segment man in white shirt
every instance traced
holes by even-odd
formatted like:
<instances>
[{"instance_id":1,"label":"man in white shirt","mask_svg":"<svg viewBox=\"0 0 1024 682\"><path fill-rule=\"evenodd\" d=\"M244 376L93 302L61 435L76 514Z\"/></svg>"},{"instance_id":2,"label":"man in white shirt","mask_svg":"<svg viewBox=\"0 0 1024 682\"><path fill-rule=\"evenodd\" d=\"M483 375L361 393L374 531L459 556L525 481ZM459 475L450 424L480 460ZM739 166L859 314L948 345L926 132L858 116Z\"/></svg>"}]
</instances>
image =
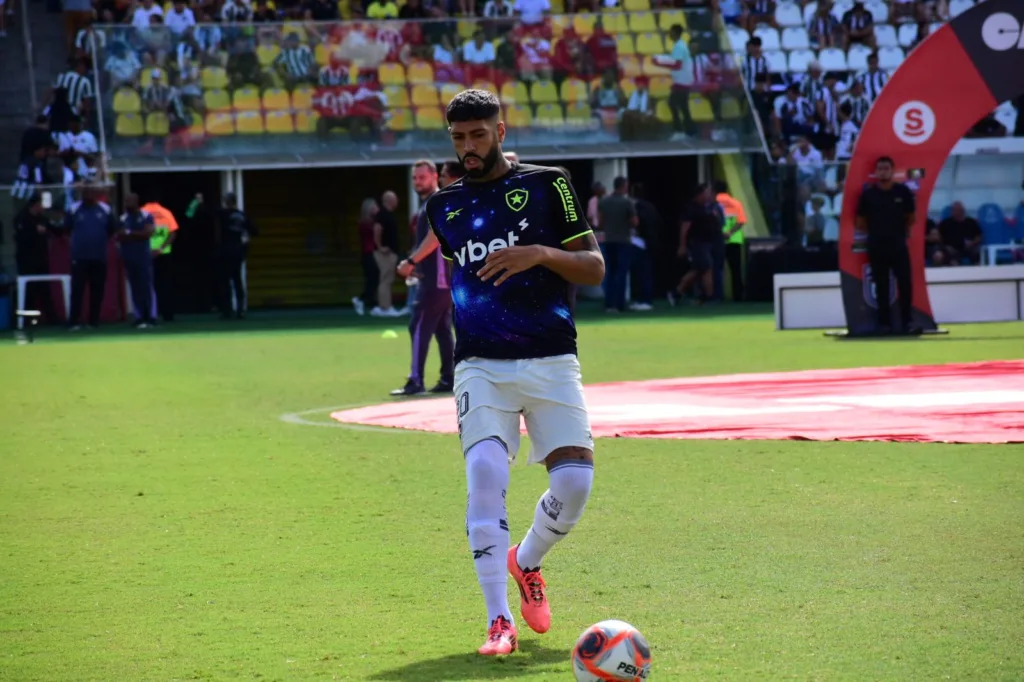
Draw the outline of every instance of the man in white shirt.
<instances>
[{"instance_id":1,"label":"man in white shirt","mask_svg":"<svg viewBox=\"0 0 1024 682\"><path fill-rule=\"evenodd\" d=\"M846 160L852 157L854 147L860 129L853 119L853 109L850 101L845 101L838 107L838 115L840 123L838 133L839 138L836 148L836 158Z\"/></svg>"},{"instance_id":2,"label":"man in white shirt","mask_svg":"<svg viewBox=\"0 0 1024 682\"><path fill-rule=\"evenodd\" d=\"M69 131L51 135L58 146L58 152L65 161L66 165L70 168L80 177L85 178L91 175L91 167L95 165L96 157L99 151L97 140L91 132L82 128L82 118L76 115L69 120Z\"/></svg>"},{"instance_id":3,"label":"man in white shirt","mask_svg":"<svg viewBox=\"0 0 1024 682\"><path fill-rule=\"evenodd\" d=\"M689 48L683 36L683 26L675 23L669 30L669 36L673 47L670 55L654 56L653 61L658 65L670 69L672 83L669 102L675 132L671 139L675 141L686 140L696 132L689 104L689 96L695 82L694 63Z\"/></svg>"},{"instance_id":4,"label":"man in white shirt","mask_svg":"<svg viewBox=\"0 0 1024 682\"><path fill-rule=\"evenodd\" d=\"M192 10L188 8L185 0L175 0L172 10L164 17L164 23L175 36L180 36L197 24Z\"/></svg>"},{"instance_id":5,"label":"man in white shirt","mask_svg":"<svg viewBox=\"0 0 1024 682\"><path fill-rule=\"evenodd\" d=\"M532 26L542 23L551 10L551 6L549 0L515 0L513 7L515 11L519 16L522 24Z\"/></svg>"},{"instance_id":6,"label":"man in white shirt","mask_svg":"<svg viewBox=\"0 0 1024 682\"><path fill-rule=\"evenodd\" d=\"M790 152L788 162L797 167L797 182L802 192L810 192L823 191L824 187L823 177L824 165L824 160L820 151L811 145L808 137L800 137ZM807 200L801 194L801 201Z\"/></svg>"},{"instance_id":7,"label":"man in white shirt","mask_svg":"<svg viewBox=\"0 0 1024 682\"><path fill-rule=\"evenodd\" d=\"M622 114L620 124L620 138L625 141L653 139L658 128L657 121L654 115L655 111L654 100L649 91L649 77L641 76L635 79L636 89L629 97L626 107Z\"/></svg>"},{"instance_id":8,"label":"man in white shirt","mask_svg":"<svg viewBox=\"0 0 1024 682\"><path fill-rule=\"evenodd\" d=\"M132 26L138 29L148 29L151 23L150 20L151 16L156 15L163 17L164 13L162 8L154 3L154 0L142 0L141 5L137 6L132 17Z\"/></svg>"},{"instance_id":9,"label":"man in white shirt","mask_svg":"<svg viewBox=\"0 0 1024 682\"><path fill-rule=\"evenodd\" d=\"M463 45L462 55L464 63L480 66L492 66L495 59L495 50L493 44L486 41L485 33L481 30L477 30L474 34L472 40L468 41Z\"/></svg>"}]
</instances>

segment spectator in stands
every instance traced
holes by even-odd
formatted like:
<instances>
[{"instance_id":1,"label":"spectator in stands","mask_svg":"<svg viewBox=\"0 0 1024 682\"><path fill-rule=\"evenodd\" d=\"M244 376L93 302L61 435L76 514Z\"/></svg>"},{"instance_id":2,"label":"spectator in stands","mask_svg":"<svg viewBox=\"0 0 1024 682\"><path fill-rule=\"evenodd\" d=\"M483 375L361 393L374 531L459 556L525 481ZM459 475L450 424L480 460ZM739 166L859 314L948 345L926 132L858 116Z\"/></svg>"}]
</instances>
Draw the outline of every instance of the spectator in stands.
<instances>
[{"instance_id":1,"label":"spectator in stands","mask_svg":"<svg viewBox=\"0 0 1024 682\"><path fill-rule=\"evenodd\" d=\"M873 15L866 10L863 2L858 1L853 4L852 8L844 13L842 20L845 40L843 46L843 50L848 50L852 44L858 44L866 46L872 49L876 49L876 40L874 34L874 22Z\"/></svg>"},{"instance_id":2,"label":"spectator in stands","mask_svg":"<svg viewBox=\"0 0 1024 682\"><path fill-rule=\"evenodd\" d=\"M164 23L164 16L155 14L150 17L150 25L148 29L139 30L136 34L138 41L142 43L144 66L163 64L167 54L174 48L174 37Z\"/></svg>"},{"instance_id":3,"label":"spectator in stands","mask_svg":"<svg viewBox=\"0 0 1024 682\"><path fill-rule=\"evenodd\" d=\"M109 239L117 230L116 220L108 204L98 202L98 191L88 186L83 192L83 198L65 218L65 228L71 234L71 308L69 316L69 326L72 331L79 330L82 314L82 306L86 288L89 288L89 327L98 326L105 289L107 272L107 247Z\"/></svg>"},{"instance_id":4,"label":"spectator in stands","mask_svg":"<svg viewBox=\"0 0 1024 682\"><path fill-rule=\"evenodd\" d=\"M392 0L373 0L367 5L365 13L366 18L375 20L392 19L398 18L398 5Z\"/></svg>"},{"instance_id":5,"label":"spectator in stands","mask_svg":"<svg viewBox=\"0 0 1024 682\"><path fill-rule=\"evenodd\" d=\"M1006 137L1008 132L1006 127L995 118L994 113L990 113L985 116L976 123L964 136L968 138L991 138ZM1019 116L1024 114L1018 114Z\"/></svg>"},{"instance_id":6,"label":"spectator in stands","mask_svg":"<svg viewBox=\"0 0 1024 682\"><path fill-rule=\"evenodd\" d=\"M600 223L604 236L602 248L606 264L606 275L604 283L606 312L623 312L626 307L626 288L629 276L632 245L631 240L638 221L634 202L628 195L629 190L627 178L619 176L613 180L613 193L600 200L598 207Z\"/></svg>"},{"instance_id":7,"label":"spectator in stands","mask_svg":"<svg viewBox=\"0 0 1024 682\"><path fill-rule=\"evenodd\" d=\"M74 113L85 114L91 111L94 94L92 79L88 76L91 65L87 58L70 59L69 70L61 74L56 80L53 91L64 89L67 93L67 101Z\"/></svg>"},{"instance_id":8,"label":"spectator in stands","mask_svg":"<svg viewBox=\"0 0 1024 682\"><path fill-rule=\"evenodd\" d=\"M701 40L695 37L690 44L690 53L695 55L694 64L695 87L709 103L715 124L722 122L721 103L721 90L728 80L734 73L735 69L727 60L717 48L717 42L712 39L710 49L706 49L701 45ZM712 129L711 136L713 140L720 140L719 129Z\"/></svg>"},{"instance_id":9,"label":"spectator in stands","mask_svg":"<svg viewBox=\"0 0 1024 682\"><path fill-rule=\"evenodd\" d=\"M505 0L487 0L483 9L483 16L490 21L483 22L489 36L502 36L509 32L514 26L514 9L512 3Z\"/></svg>"},{"instance_id":10,"label":"spectator in stands","mask_svg":"<svg viewBox=\"0 0 1024 682\"><path fill-rule=\"evenodd\" d=\"M335 0L307 0L304 6L305 12L304 16L306 20L319 21L336 21L340 19L338 4Z\"/></svg>"},{"instance_id":11,"label":"spectator in stands","mask_svg":"<svg viewBox=\"0 0 1024 682\"><path fill-rule=\"evenodd\" d=\"M864 122L870 109L871 101L865 94L864 89L864 83L860 80L854 80L851 85L848 93L841 100L841 105L849 105L851 122L859 128L863 127Z\"/></svg>"},{"instance_id":12,"label":"spectator in stands","mask_svg":"<svg viewBox=\"0 0 1024 682\"><path fill-rule=\"evenodd\" d=\"M288 89L293 89L300 84L309 83L314 83L316 78L316 63L313 53L307 45L301 44L297 33L291 32L286 37L283 43L281 51L274 61L274 67L278 70Z\"/></svg>"},{"instance_id":13,"label":"spectator in stands","mask_svg":"<svg viewBox=\"0 0 1024 682\"><path fill-rule=\"evenodd\" d=\"M925 267L938 266L942 266L946 264L946 260L942 242L942 238L937 225L930 217L926 220L925 237Z\"/></svg>"},{"instance_id":14,"label":"spectator in stands","mask_svg":"<svg viewBox=\"0 0 1024 682\"><path fill-rule=\"evenodd\" d=\"M53 229L48 220L43 209L41 196L36 192L29 198L27 203L13 218L17 275L50 275L49 258L49 235ZM54 322L56 318L49 282L35 282L28 285L26 289L26 308L39 310L47 322Z\"/></svg>"},{"instance_id":15,"label":"spectator in stands","mask_svg":"<svg viewBox=\"0 0 1024 682\"><path fill-rule=\"evenodd\" d=\"M135 328L144 329L156 324L152 311L153 283L153 265L149 244L155 228L153 215L141 210L138 194L128 193L124 199L125 213L120 217L117 235L120 251L131 293L132 303L135 314Z\"/></svg>"},{"instance_id":16,"label":"spectator in stands","mask_svg":"<svg viewBox=\"0 0 1024 682\"><path fill-rule=\"evenodd\" d=\"M524 81L545 80L552 80L551 42L542 35L527 31L519 37L517 44L517 63L519 78Z\"/></svg>"},{"instance_id":17,"label":"spectator in stands","mask_svg":"<svg viewBox=\"0 0 1024 682\"><path fill-rule=\"evenodd\" d=\"M980 261L980 250L984 236L977 220L967 215L965 207L960 201L952 203L950 216L939 223L938 229L941 239L941 251L933 253L933 263L937 265L945 264L952 265L977 265Z\"/></svg>"},{"instance_id":18,"label":"spectator in stands","mask_svg":"<svg viewBox=\"0 0 1024 682\"><path fill-rule=\"evenodd\" d=\"M510 30L506 32L504 38L500 40L495 51L495 69L504 77L514 77L516 73L516 61L517 43L515 32Z\"/></svg>"},{"instance_id":19,"label":"spectator in stands","mask_svg":"<svg viewBox=\"0 0 1024 682\"><path fill-rule=\"evenodd\" d=\"M555 45L552 56L553 76L555 82L558 86L569 77L586 78L591 74L589 55L585 44L579 37L575 30L570 26L565 29L561 38Z\"/></svg>"},{"instance_id":20,"label":"spectator in stands","mask_svg":"<svg viewBox=\"0 0 1024 682\"><path fill-rule=\"evenodd\" d=\"M88 180L93 175L99 151L98 143L93 133L83 128L83 122L81 116L75 116L70 119L70 131L59 133L53 133L53 139L58 145L58 153L64 160L67 167L71 168L78 177Z\"/></svg>"},{"instance_id":21,"label":"spectator in stands","mask_svg":"<svg viewBox=\"0 0 1024 682\"><path fill-rule=\"evenodd\" d=\"M513 8L521 23L526 26L537 26L543 23L551 11L551 6L549 0L515 0Z\"/></svg>"},{"instance_id":22,"label":"spectator in stands","mask_svg":"<svg viewBox=\"0 0 1024 682\"><path fill-rule=\"evenodd\" d=\"M80 29L76 35L74 41L74 45L75 49L74 53L77 58L89 58L90 64L99 63L99 55L102 55L106 49L107 41L107 34L103 31L97 31L94 26L95 22L95 13L86 26Z\"/></svg>"},{"instance_id":23,"label":"spectator in stands","mask_svg":"<svg viewBox=\"0 0 1024 682\"><path fill-rule=\"evenodd\" d=\"M133 13L131 22L133 27L137 29L147 29L152 25L151 18L157 16L163 17L164 12L161 6L155 4L154 0L141 0L141 4L137 5Z\"/></svg>"},{"instance_id":24,"label":"spectator in stands","mask_svg":"<svg viewBox=\"0 0 1024 682\"><path fill-rule=\"evenodd\" d=\"M919 0L890 0L890 8L889 17L891 22L895 24L917 21L922 17L922 8L919 7Z\"/></svg>"},{"instance_id":25,"label":"spectator in stands","mask_svg":"<svg viewBox=\"0 0 1024 682\"><path fill-rule=\"evenodd\" d=\"M332 52L329 58L328 63L320 69L318 80L318 84L322 87L334 87L346 85L350 82L350 78L349 71L344 60L337 52Z\"/></svg>"},{"instance_id":26,"label":"spectator in stands","mask_svg":"<svg viewBox=\"0 0 1024 682\"><path fill-rule=\"evenodd\" d=\"M178 37L182 36L196 25L196 20L192 9L188 7L186 0L174 0L173 6L170 12L167 13L164 19L164 23L174 36Z\"/></svg>"},{"instance_id":27,"label":"spectator in stands","mask_svg":"<svg viewBox=\"0 0 1024 682\"><path fill-rule=\"evenodd\" d=\"M655 101L649 90L649 79L645 76L640 76L635 79L636 88L628 99L620 120L620 138L624 141L657 139L660 126L655 114Z\"/></svg>"},{"instance_id":28,"label":"spectator in stands","mask_svg":"<svg viewBox=\"0 0 1024 682\"><path fill-rule=\"evenodd\" d=\"M487 80L492 80L491 71L494 67L496 55L494 45L487 40L483 30L477 29L472 38L463 45L462 54L462 59L467 69L467 74L470 80L482 79Z\"/></svg>"},{"instance_id":29,"label":"spectator in stands","mask_svg":"<svg viewBox=\"0 0 1024 682\"><path fill-rule=\"evenodd\" d=\"M872 103L876 100L887 83L889 78L888 74L879 68L879 57L877 51L868 56L867 61L868 70L855 77L855 80L860 82L863 88L864 94L867 98Z\"/></svg>"},{"instance_id":30,"label":"spectator in stands","mask_svg":"<svg viewBox=\"0 0 1024 682\"><path fill-rule=\"evenodd\" d=\"M225 0L220 13L220 20L227 24L234 23L243 23L250 20L257 21L261 21L253 16L253 12L248 3L243 0ZM262 2L258 2L258 8L271 12L271 16L270 21L277 21L276 13L267 6L266 0L262 0Z\"/></svg>"},{"instance_id":31,"label":"spectator in stands","mask_svg":"<svg viewBox=\"0 0 1024 682\"><path fill-rule=\"evenodd\" d=\"M234 43L229 55L226 68L231 88L236 89L248 84L262 86L266 85L269 81L258 60L256 52L247 38L239 37ZM274 63L279 69L281 61L281 54Z\"/></svg>"},{"instance_id":32,"label":"spectator in stands","mask_svg":"<svg viewBox=\"0 0 1024 682\"><path fill-rule=\"evenodd\" d=\"M608 70L603 75L600 84L592 90L590 104L594 117L601 120L618 122L622 111L627 102L624 92L618 82L616 71Z\"/></svg>"},{"instance_id":33,"label":"spectator in stands","mask_svg":"<svg viewBox=\"0 0 1024 682\"><path fill-rule=\"evenodd\" d=\"M770 26L774 28L779 28L775 18L776 4L775 0L744 0L745 4L745 11L741 23L751 33L762 24Z\"/></svg>"},{"instance_id":34,"label":"spectator in stands","mask_svg":"<svg viewBox=\"0 0 1024 682\"><path fill-rule=\"evenodd\" d=\"M109 50L110 54L103 67L108 74L110 81L111 88L116 89L123 86L133 86L137 81L142 65L134 51L122 42L113 42Z\"/></svg>"},{"instance_id":35,"label":"spectator in stands","mask_svg":"<svg viewBox=\"0 0 1024 682\"><path fill-rule=\"evenodd\" d=\"M770 83L770 72L767 60L762 53L762 41L760 37L755 36L746 42L746 53L744 57L742 70L745 75L747 88L752 91L755 89L759 77L763 79L765 83Z\"/></svg>"},{"instance_id":36,"label":"spectator in stands","mask_svg":"<svg viewBox=\"0 0 1024 682\"><path fill-rule=\"evenodd\" d=\"M688 45L685 39L682 24L673 24L669 30L669 41L672 45L671 55L660 55L653 58L657 65L670 69L672 84L668 102L673 122L674 133L671 139L677 141L686 139L695 134L696 130L690 108L690 94L695 84L694 62Z\"/></svg>"},{"instance_id":37,"label":"spectator in stands","mask_svg":"<svg viewBox=\"0 0 1024 682\"><path fill-rule=\"evenodd\" d=\"M39 148L48 146L51 140L51 134L49 128L49 120L47 116L42 115L37 116L35 124L24 131L21 138L19 154L17 160L19 164L32 157Z\"/></svg>"},{"instance_id":38,"label":"spectator in stands","mask_svg":"<svg viewBox=\"0 0 1024 682\"><path fill-rule=\"evenodd\" d=\"M776 134L781 136L787 142L797 136L808 136L814 134L813 123L815 109L809 101L801 95L801 89L799 84L794 83L788 86L785 94L776 97L774 104L773 119L773 127Z\"/></svg>"},{"instance_id":39,"label":"spectator in stands","mask_svg":"<svg viewBox=\"0 0 1024 682\"><path fill-rule=\"evenodd\" d=\"M659 250L660 236L663 224L659 210L646 198L646 189L640 182L632 185L632 193L637 217L636 234L632 241L630 288L632 302L629 309L636 311L648 311L652 309L654 264L653 257Z\"/></svg>"},{"instance_id":40,"label":"spectator in stands","mask_svg":"<svg viewBox=\"0 0 1024 682\"><path fill-rule=\"evenodd\" d=\"M256 6L252 13L251 19L253 23L270 23L278 21L278 15L275 9L271 8L267 0L256 0ZM247 11L248 7L244 4L244 0L227 0L225 7L225 12L229 4L237 6L239 2ZM242 18L233 18L234 21L242 22L247 19ZM230 20L222 15L223 21L230 21Z\"/></svg>"},{"instance_id":41,"label":"spectator in stands","mask_svg":"<svg viewBox=\"0 0 1024 682\"><path fill-rule=\"evenodd\" d=\"M22 160L18 167L15 179L11 187L12 207L14 213L19 213L31 198L40 188L48 183L49 179L47 175L46 162L51 153L55 151L55 146L52 140L47 140L45 143L36 148L31 156Z\"/></svg>"},{"instance_id":42,"label":"spectator in stands","mask_svg":"<svg viewBox=\"0 0 1024 682\"><path fill-rule=\"evenodd\" d=\"M773 119L775 97L770 89L770 77L766 74L759 74L756 78L751 94L753 106L765 135L770 138L775 135L775 131Z\"/></svg>"},{"instance_id":43,"label":"spectator in stands","mask_svg":"<svg viewBox=\"0 0 1024 682\"><path fill-rule=\"evenodd\" d=\"M808 137L804 136L798 138L796 143L789 152L788 163L795 166L797 170L797 181L800 187L805 188L807 192L824 191L824 161L822 153L812 145ZM800 197L802 203L807 197Z\"/></svg>"},{"instance_id":44,"label":"spectator in stands","mask_svg":"<svg viewBox=\"0 0 1024 682\"><path fill-rule=\"evenodd\" d=\"M588 73L603 74L609 70L614 70L618 79L620 69L616 37L605 30L602 20L598 19L595 23L593 32L586 44L589 55L589 64Z\"/></svg>"},{"instance_id":45,"label":"spectator in stands","mask_svg":"<svg viewBox=\"0 0 1024 682\"><path fill-rule=\"evenodd\" d=\"M847 160L852 158L853 150L855 143L860 131L860 128L853 119L853 109L849 100L842 102L838 109L838 116L840 121L838 139L836 147L836 158L842 160Z\"/></svg>"},{"instance_id":46,"label":"spectator in stands","mask_svg":"<svg viewBox=\"0 0 1024 682\"><path fill-rule=\"evenodd\" d=\"M400 315L392 304L392 289L396 274L398 243L398 225L394 212L398 204L397 195L392 191L385 191L381 200L382 208L376 215L373 227L374 257L379 273L377 292L377 306L372 309L370 314L374 316L394 317Z\"/></svg>"},{"instance_id":47,"label":"spectator in stands","mask_svg":"<svg viewBox=\"0 0 1024 682\"><path fill-rule=\"evenodd\" d=\"M831 14L832 4L831 0L822 0L818 3L816 11L808 22L807 31L811 46L817 49L843 46L845 42L845 32L842 24Z\"/></svg>"},{"instance_id":48,"label":"spectator in stands","mask_svg":"<svg viewBox=\"0 0 1024 682\"><path fill-rule=\"evenodd\" d=\"M148 113L161 112L166 112L176 95L173 88L164 82L162 71L154 68L151 72L151 80L150 85L143 89L142 98L143 109Z\"/></svg>"},{"instance_id":49,"label":"spectator in stands","mask_svg":"<svg viewBox=\"0 0 1024 682\"><path fill-rule=\"evenodd\" d=\"M804 223L804 246L819 246L823 245L825 241L824 237L827 221L822 211L825 203L825 197L821 195L816 195L810 198L811 213L803 217Z\"/></svg>"},{"instance_id":50,"label":"spectator in stands","mask_svg":"<svg viewBox=\"0 0 1024 682\"><path fill-rule=\"evenodd\" d=\"M94 17L94 12L90 0L63 0L63 17L65 36L69 55L75 54L75 42L80 31L90 26ZM7 9L2 1L0 4L0 13L5 13ZM0 23L1 32L4 24Z\"/></svg>"},{"instance_id":51,"label":"spectator in stands","mask_svg":"<svg viewBox=\"0 0 1024 682\"><path fill-rule=\"evenodd\" d=\"M814 129L814 145L827 155L831 155L835 148L836 136L835 132L838 125L835 114L836 103L831 87L835 83L834 79L826 81L822 65L819 61L813 60L808 65L807 74L801 83L801 95L813 108L813 113L809 123Z\"/></svg>"}]
</instances>

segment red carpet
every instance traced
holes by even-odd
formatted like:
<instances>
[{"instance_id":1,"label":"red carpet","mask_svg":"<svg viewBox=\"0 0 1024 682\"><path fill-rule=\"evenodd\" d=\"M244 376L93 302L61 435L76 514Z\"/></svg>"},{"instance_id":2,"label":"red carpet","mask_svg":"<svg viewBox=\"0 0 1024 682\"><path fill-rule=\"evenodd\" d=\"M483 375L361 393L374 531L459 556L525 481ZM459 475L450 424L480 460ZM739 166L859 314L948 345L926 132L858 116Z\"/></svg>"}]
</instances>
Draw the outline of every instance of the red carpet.
<instances>
[{"instance_id":1,"label":"red carpet","mask_svg":"<svg viewBox=\"0 0 1024 682\"><path fill-rule=\"evenodd\" d=\"M594 436L711 439L739 439L858 440L969 443L1024 443L1024 360L980 363L717 376L590 385L585 388ZM446 398L402 401L333 413L331 417L340 422L457 434L454 400Z\"/></svg>"}]
</instances>

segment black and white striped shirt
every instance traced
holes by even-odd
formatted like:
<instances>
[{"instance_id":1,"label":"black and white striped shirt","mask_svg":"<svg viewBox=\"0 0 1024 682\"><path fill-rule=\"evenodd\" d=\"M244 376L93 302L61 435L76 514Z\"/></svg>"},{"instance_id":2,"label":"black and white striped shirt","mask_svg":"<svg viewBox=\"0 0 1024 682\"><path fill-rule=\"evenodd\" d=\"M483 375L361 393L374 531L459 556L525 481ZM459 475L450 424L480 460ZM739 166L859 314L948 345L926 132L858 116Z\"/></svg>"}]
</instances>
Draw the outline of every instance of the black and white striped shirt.
<instances>
[{"instance_id":1,"label":"black and white striped shirt","mask_svg":"<svg viewBox=\"0 0 1024 682\"><path fill-rule=\"evenodd\" d=\"M305 45L300 45L295 48L287 48L282 51L275 60L275 65L283 65L288 76L292 78L300 78L307 77L310 73L311 68L315 62L314 56L311 50Z\"/></svg>"},{"instance_id":2,"label":"black and white striped shirt","mask_svg":"<svg viewBox=\"0 0 1024 682\"><path fill-rule=\"evenodd\" d=\"M774 13L774 4L773 0L754 0L748 4L750 4L750 10L753 15L768 15Z\"/></svg>"},{"instance_id":3,"label":"black and white striped shirt","mask_svg":"<svg viewBox=\"0 0 1024 682\"><path fill-rule=\"evenodd\" d=\"M142 100L148 110L155 111L165 112L172 102L175 96L174 90L169 86L162 83L155 83L144 89Z\"/></svg>"},{"instance_id":4,"label":"black and white striped shirt","mask_svg":"<svg viewBox=\"0 0 1024 682\"><path fill-rule=\"evenodd\" d=\"M857 81L861 82L864 88L864 94L872 103L876 100L889 79L888 74L881 70L873 72L868 71L863 73L857 77Z\"/></svg>"},{"instance_id":5,"label":"black and white striped shirt","mask_svg":"<svg viewBox=\"0 0 1024 682\"><path fill-rule=\"evenodd\" d=\"M339 65L336 69L328 65L321 68L319 74L319 85L327 87L346 85L350 83L350 76L347 68Z\"/></svg>"},{"instance_id":6,"label":"black and white striped shirt","mask_svg":"<svg viewBox=\"0 0 1024 682\"><path fill-rule=\"evenodd\" d=\"M871 101L864 95L857 96L849 95L842 100L843 103L849 103L852 111L851 119L856 124L858 128L862 127L871 106Z\"/></svg>"},{"instance_id":7,"label":"black and white striped shirt","mask_svg":"<svg viewBox=\"0 0 1024 682\"><path fill-rule=\"evenodd\" d=\"M767 59L763 56L755 56L748 54L744 56L743 65L747 88L751 91L755 89L756 83L756 76L761 75L767 76L769 73L769 65Z\"/></svg>"},{"instance_id":8,"label":"black and white striped shirt","mask_svg":"<svg viewBox=\"0 0 1024 682\"><path fill-rule=\"evenodd\" d=\"M817 101L822 100L822 93L827 91L822 79L814 79L808 76L801 81L800 91L801 95L816 106Z\"/></svg>"},{"instance_id":9,"label":"black and white striped shirt","mask_svg":"<svg viewBox=\"0 0 1024 682\"><path fill-rule=\"evenodd\" d=\"M86 99L92 98L94 95L93 85L91 79L86 76L81 75L75 71L67 71L59 76L56 80L54 88L66 88L68 92L68 99L69 103L76 113L80 113L82 102Z\"/></svg>"},{"instance_id":10,"label":"black and white striped shirt","mask_svg":"<svg viewBox=\"0 0 1024 682\"><path fill-rule=\"evenodd\" d=\"M107 41L105 32L91 29L82 29L78 31L75 40L75 46L77 49L92 55L97 53L101 53L105 50ZM93 41L95 41L95 52L93 49Z\"/></svg>"},{"instance_id":11,"label":"black and white striped shirt","mask_svg":"<svg viewBox=\"0 0 1024 682\"><path fill-rule=\"evenodd\" d=\"M36 186L44 184L43 165L34 159L29 161L20 165L18 169L17 176L11 187L11 196L16 199L26 200L30 198L36 190Z\"/></svg>"}]
</instances>

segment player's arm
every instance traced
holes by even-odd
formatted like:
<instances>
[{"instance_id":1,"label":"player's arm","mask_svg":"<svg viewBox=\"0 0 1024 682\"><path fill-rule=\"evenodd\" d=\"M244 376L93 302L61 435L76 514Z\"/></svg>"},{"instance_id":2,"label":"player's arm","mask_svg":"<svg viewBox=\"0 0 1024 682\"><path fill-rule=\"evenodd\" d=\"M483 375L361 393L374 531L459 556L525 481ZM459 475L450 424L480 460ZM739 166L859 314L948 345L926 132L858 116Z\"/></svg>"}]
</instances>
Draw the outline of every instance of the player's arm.
<instances>
[{"instance_id":1,"label":"player's arm","mask_svg":"<svg viewBox=\"0 0 1024 682\"><path fill-rule=\"evenodd\" d=\"M605 263L598 244L592 230L563 243L563 249L540 246L542 253L539 264L553 271L572 284L591 286L597 286L603 282L605 271Z\"/></svg>"},{"instance_id":2,"label":"player's arm","mask_svg":"<svg viewBox=\"0 0 1024 682\"><path fill-rule=\"evenodd\" d=\"M426 236L407 258L400 262L398 266L398 274L404 277L408 277L416 266L433 253L440 245L439 241L424 210L420 215L418 219L421 224L424 220L430 229L426 230ZM421 231L418 226L417 232Z\"/></svg>"}]
</instances>

